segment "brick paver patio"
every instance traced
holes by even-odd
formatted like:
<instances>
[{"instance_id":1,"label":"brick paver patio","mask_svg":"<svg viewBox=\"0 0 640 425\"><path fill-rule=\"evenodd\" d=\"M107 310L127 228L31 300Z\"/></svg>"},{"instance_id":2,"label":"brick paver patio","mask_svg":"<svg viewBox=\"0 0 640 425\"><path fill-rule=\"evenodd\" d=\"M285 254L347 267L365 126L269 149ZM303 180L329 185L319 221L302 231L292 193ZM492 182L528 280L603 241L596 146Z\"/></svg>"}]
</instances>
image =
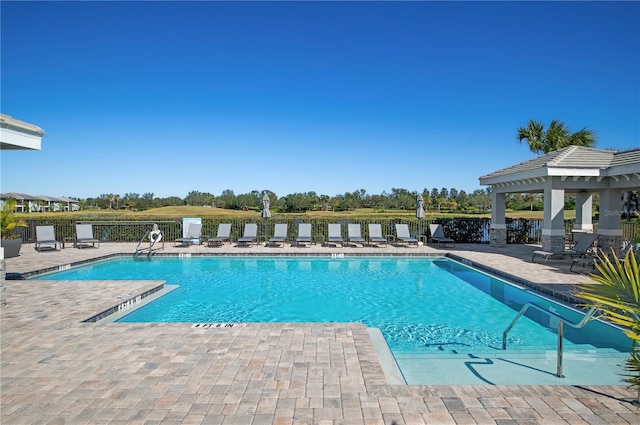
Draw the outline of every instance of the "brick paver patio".
<instances>
[{"instance_id":1,"label":"brick paver patio","mask_svg":"<svg viewBox=\"0 0 640 425\"><path fill-rule=\"evenodd\" d=\"M631 402L636 396L623 385L585 387L563 386L413 386L388 384L366 328L360 324L341 323L281 324L249 324L227 328L195 328L190 324L85 323L81 321L162 284L157 281L46 281L6 280L7 305L0 309L1 352L0 367L0 423L9 424L399 424L640 424L637 408ZM497 250L484 245L459 245L454 249L388 247L384 248L301 248L235 247L209 248L202 246L179 248L167 243L165 253L284 253L328 255L335 253L381 253L448 254L518 277L550 293L565 294L576 283L589 278L584 274L568 273L568 262L550 261L546 264L531 264L530 255L537 247L516 245ZM98 249L67 248L57 252L35 252L32 245L25 245L20 257L6 260L6 270L11 273L22 273L119 253L132 253L136 244L104 244Z\"/></svg>"}]
</instances>

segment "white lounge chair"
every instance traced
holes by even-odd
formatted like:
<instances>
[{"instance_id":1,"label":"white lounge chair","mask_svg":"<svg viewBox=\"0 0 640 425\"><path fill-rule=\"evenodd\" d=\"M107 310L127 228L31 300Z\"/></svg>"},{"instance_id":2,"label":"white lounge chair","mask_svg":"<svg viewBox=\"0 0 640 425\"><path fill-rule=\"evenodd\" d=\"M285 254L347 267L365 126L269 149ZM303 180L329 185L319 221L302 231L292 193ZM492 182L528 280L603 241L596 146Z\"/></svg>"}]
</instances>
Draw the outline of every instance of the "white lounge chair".
<instances>
[{"instance_id":1,"label":"white lounge chair","mask_svg":"<svg viewBox=\"0 0 640 425\"><path fill-rule=\"evenodd\" d=\"M296 247L300 243L309 243L310 246L313 243L312 238L312 225L309 223L299 223L298 228L298 236L295 241Z\"/></svg>"},{"instance_id":2,"label":"white lounge chair","mask_svg":"<svg viewBox=\"0 0 640 425\"><path fill-rule=\"evenodd\" d=\"M430 238L431 243L445 244L449 243L455 246L455 241L452 239L445 236L442 224L431 224L429 225L431 236L431 240Z\"/></svg>"},{"instance_id":3,"label":"white lounge chair","mask_svg":"<svg viewBox=\"0 0 640 425\"><path fill-rule=\"evenodd\" d=\"M576 257L585 257L600 235L596 233L588 233L583 236L580 239L576 244L573 249L561 251L550 251L538 250L534 251L531 261L534 262L535 256L540 256L544 257L544 263L550 258L554 256L558 256L562 257L567 256L571 256L572 259Z\"/></svg>"},{"instance_id":4,"label":"white lounge chair","mask_svg":"<svg viewBox=\"0 0 640 425\"><path fill-rule=\"evenodd\" d=\"M174 246L188 246L196 243L200 243L202 223L188 223L187 231L185 236L177 239L174 241L176 242Z\"/></svg>"},{"instance_id":5,"label":"white lounge chair","mask_svg":"<svg viewBox=\"0 0 640 425\"><path fill-rule=\"evenodd\" d=\"M338 223L330 223L328 226L328 231L327 244L333 244L337 246L338 244L343 245L344 241L341 234L341 225Z\"/></svg>"},{"instance_id":6,"label":"white lounge chair","mask_svg":"<svg viewBox=\"0 0 640 425\"><path fill-rule=\"evenodd\" d=\"M255 243L257 239L257 230L258 228L257 223L247 223L245 225L244 232L242 237L238 239L238 243L237 246L250 246L251 243Z\"/></svg>"},{"instance_id":7,"label":"white lounge chair","mask_svg":"<svg viewBox=\"0 0 640 425\"><path fill-rule=\"evenodd\" d=\"M100 241L94 237L93 233L92 224L76 224L76 232L75 247L81 248L90 244L94 247L100 247Z\"/></svg>"},{"instance_id":8,"label":"white lounge chair","mask_svg":"<svg viewBox=\"0 0 640 425\"><path fill-rule=\"evenodd\" d=\"M418 239L410 236L409 227L408 229L408 224L403 224L395 223L396 230L396 234L397 238L404 243L409 245L414 244L418 247Z\"/></svg>"},{"instance_id":9,"label":"white lounge chair","mask_svg":"<svg viewBox=\"0 0 640 425\"><path fill-rule=\"evenodd\" d=\"M41 251L43 247L53 248L55 250L61 250L62 246L61 242L55 239L55 231L53 225L45 225L43 226L36 226L36 239L35 248L37 251Z\"/></svg>"},{"instance_id":10,"label":"white lounge chair","mask_svg":"<svg viewBox=\"0 0 640 425\"><path fill-rule=\"evenodd\" d=\"M220 223L218 227L217 233L216 237L208 238L207 242L207 246L211 247L214 246L221 246L226 241L230 241L231 223Z\"/></svg>"},{"instance_id":11,"label":"white lounge chair","mask_svg":"<svg viewBox=\"0 0 640 425\"><path fill-rule=\"evenodd\" d=\"M348 242L352 244L360 244L364 245L366 241L365 240L361 235L361 225L359 224L354 224L350 223L349 225L348 223Z\"/></svg>"},{"instance_id":12,"label":"white lounge chair","mask_svg":"<svg viewBox=\"0 0 640 425\"><path fill-rule=\"evenodd\" d=\"M276 223L274 230L274 236L269 240L267 245L273 246L280 244L283 248L287 239L287 235L288 227L287 223Z\"/></svg>"},{"instance_id":13,"label":"white lounge chair","mask_svg":"<svg viewBox=\"0 0 640 425\"><path fill-rule=\"evenodd\" d=\"M381 224L377 223L369 223L368 225L369 235L368 239L370 244L372 243L379 244L377 245L383 244L387 247L388 242L386 238L382 236L382 229Z\"/></svg>"}]
</instances>

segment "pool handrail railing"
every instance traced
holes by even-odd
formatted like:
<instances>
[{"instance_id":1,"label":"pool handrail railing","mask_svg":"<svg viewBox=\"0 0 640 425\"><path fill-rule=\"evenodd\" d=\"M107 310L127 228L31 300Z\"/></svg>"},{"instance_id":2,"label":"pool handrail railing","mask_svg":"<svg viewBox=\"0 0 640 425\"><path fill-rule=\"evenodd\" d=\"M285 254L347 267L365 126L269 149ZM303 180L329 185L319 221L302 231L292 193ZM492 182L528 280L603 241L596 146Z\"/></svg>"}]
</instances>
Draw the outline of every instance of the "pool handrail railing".
<instances>
[{"instance_id":1,"label":"pool handrail railing","mask_svg":"<svg viewBox=\"0 0 640 425\"><path fill-rule=\"evenodd\" d=\"M563 371L563 325L565 322L570 326L577 329L585 326L592 317L599 309L595 306L590 308L580 322L576 323L572 323L566 318L534 303L530 302L525 304L503 333L503 340L502 349L506 351L507 339L507 335L530 306L542 312L558 319L557 331L558 337L557 360L557 369L556 376L560 378L564 378Z\"/></svg>"}]
</instances>

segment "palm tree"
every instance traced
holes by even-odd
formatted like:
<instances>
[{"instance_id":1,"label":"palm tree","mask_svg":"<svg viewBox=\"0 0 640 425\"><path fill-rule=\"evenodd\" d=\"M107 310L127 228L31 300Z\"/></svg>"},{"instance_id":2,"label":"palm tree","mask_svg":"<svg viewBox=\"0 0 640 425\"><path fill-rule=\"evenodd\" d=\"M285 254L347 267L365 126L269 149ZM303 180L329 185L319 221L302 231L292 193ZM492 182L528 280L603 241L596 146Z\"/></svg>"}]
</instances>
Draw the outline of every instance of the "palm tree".
<instances>
[{"instance_id":1,"label":"palm tree","mask_svg":"<svg viewBox=\"0 0 640 425\"><path fill-rule=\"evenodd\" d=\"M563 122L553 119L545 132L543 123L534 120L530 120L526 127L519 127L517 137L520 142L526 139L531 151L538 154L545 154L572 145L591 147L595 145L596 141L594 132L585 128L573 133Z\"/></svg>"},{"instance_id":2,"label":"palm tree","mask_svg":"<svg viewBox=\"0 0 640 425\"><path fill-rule=\"evenodd\" d=\"M330 198L328 195L320 195L319 198L321 205L321 210L323 211L327 211L328 209Z\"/></svg>"}]
</instances>

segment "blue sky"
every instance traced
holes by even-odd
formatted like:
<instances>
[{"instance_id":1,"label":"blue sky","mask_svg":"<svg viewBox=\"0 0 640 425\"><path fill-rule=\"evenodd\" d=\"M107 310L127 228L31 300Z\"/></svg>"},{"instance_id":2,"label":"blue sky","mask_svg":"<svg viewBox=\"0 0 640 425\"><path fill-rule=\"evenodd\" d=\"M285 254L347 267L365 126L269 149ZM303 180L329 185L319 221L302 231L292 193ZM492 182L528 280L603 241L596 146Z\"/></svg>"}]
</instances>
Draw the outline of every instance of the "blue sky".
<instances>
[{"instance_id":1,"label":"blue sky","mask_svg":"<svg viewBox=\"0 0 640 425\"><path fill-rule=\"evenodd\" d=\"M598 148L628 149L640 147L640 2L50 2L1 2L1 112L44 128L42 151L1 151L1 191L83 198L104 194L153 193L158 197L183 196L194 190L218 195L228 188L237 194L271 189L277 196L311 191L332 196L361 189L375 195L396 187L413 191L445 187L472 192L480 187L478 177L536 156L516 140L517 128L534 118L547 124L556 117L575 131L585 127L596 131Z\"/></svg>"}]
</instances>

